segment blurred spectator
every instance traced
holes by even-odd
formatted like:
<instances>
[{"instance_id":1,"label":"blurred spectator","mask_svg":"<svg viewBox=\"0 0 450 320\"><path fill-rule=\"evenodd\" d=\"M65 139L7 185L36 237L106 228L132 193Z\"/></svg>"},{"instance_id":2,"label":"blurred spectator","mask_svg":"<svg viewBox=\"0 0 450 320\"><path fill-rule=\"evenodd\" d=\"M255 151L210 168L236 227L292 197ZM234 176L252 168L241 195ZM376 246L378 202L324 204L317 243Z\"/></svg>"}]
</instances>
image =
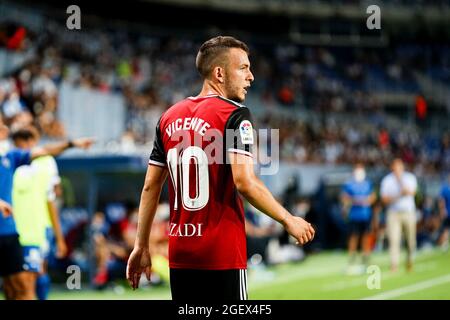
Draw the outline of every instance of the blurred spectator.
<instances>
[{"instance_id":1,"label":"blurred spectator","mask_svg":"<svg viewBox=\"0 0 450 320\"><path fill-rule=\"evenodd\" d=\"M417 226L417 247L424 249L431 248L438 243L440 234L441 226L441 221L440 217L438 213L435 209L435 202L432 197L428 196L423 203L422 207L420 211L420 217Z\"/></svg>"},{"instance_id":2,"label":"blurred spectator","mask_svg":"<svg viewBox=\"0 0 450 320\"><path fill-rule=\"evenodd\" d=\"M413 173L405 172L403 161L397 158L392 161L391 168L392 172L382 179L380 194L382 199L387 208L387 228L389 243L389 248L391 263L391 271L397 271L399 265L402 231L405 230L405 235L407 242L407 261L406 266L408 271L412 270L416 246L416 208L414 196L417 190L417 180Z\"/></svg>"},{"instance_id":3,"label":"blurred spectator","mask_svg":"<svg viewBox=\"0 0 450 320\"><path fill-rule=\"evenodd\" d=\"M369 257L372 249L369 237L370 237L372 229L372 211L371 206L375 203L376 197L371 183L366 177L366 172L364 167L360 162L354 166L352 179L343 186L341 198L344 213L348 220L349 234L348 242L349 266L349 272L353 272L352 268L355 262L358 247L358 243L361 243L362 259L363 265L367 266L369 261Z\"/></svg>"},{"instance_id":4,"label":"blurred spectator","mask_svg":"<svg viewBox=\"0 0 450 320\"><path fill-rule=\"evenodd\" d=\"M118 204L112 204L106 207L109 212L109 217L102 212L95 213L91 225L91 232L95 245L96 267L96 273L92 283L98 288L103 288L110 282L116 279L121 279L125 273L127 260L133 248L137 230L138 210L135 206L129 205L125 205L125 215L122 215L121 206ZM161 281L168 283L169 279L168 256L168 229L169 209L167 203L161 203L157 210L151 232L150 245L152 252L153 267L154 277L151 282L155 283Z\"/></svg>"},{"instance_id":5,"label":"blurred spectator","mask_svg":"<svg viewBox=\"0 0 450 320\"><path fill-rule=\"evenodd\" d=\"M91 226L91 230L95 246L96 263L96 274L93 280L93 284L99 288L103 287L110 281L116 278L122 278L126 268L126 264L128 257L131 252L134 245L135 234L137 226L137 219L136 208L128 208L125 217L117 222L112 224L108 224L104 214L98 211L94 216Z\"/></svg>"}]
</instances>

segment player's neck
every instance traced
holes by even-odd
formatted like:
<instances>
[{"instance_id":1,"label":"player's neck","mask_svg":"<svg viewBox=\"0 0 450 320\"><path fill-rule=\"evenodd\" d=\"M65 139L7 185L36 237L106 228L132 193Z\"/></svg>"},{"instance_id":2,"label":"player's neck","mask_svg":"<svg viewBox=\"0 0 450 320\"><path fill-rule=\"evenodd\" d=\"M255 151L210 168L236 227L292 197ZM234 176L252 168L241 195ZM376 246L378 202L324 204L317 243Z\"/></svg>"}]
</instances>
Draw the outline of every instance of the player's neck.
<instances>
[{"instance_id":1,"label":"player's neck","mask_svg":"<svg viewBox=\"0 0 450 320\"><path fill-rule=\"evenodd\" d=\"M223 89L220 85L213 83L209 81L204 81L202 89L198 96L199 97L213 95L217 95L227 98Z\"/></svg>"}]
</instances>

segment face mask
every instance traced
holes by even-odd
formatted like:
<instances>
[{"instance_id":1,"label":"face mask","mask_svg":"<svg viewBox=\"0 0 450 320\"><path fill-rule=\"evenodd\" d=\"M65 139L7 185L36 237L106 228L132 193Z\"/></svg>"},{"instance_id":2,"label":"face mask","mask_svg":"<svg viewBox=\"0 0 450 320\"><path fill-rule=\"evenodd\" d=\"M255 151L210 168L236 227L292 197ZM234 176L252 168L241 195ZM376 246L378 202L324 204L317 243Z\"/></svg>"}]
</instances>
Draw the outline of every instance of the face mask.
<instances>
[{"instance_id":1,"label":"face mask","mask_svg":"<svg viewBox=\"0 0 450 320\"><path fill-rule=\"evenodd\" d=\"M365 170L361 168L359 168L354 170L354 177L357 182L361 182L365 179L366 175Z\"/></svg>"}]
</instances>

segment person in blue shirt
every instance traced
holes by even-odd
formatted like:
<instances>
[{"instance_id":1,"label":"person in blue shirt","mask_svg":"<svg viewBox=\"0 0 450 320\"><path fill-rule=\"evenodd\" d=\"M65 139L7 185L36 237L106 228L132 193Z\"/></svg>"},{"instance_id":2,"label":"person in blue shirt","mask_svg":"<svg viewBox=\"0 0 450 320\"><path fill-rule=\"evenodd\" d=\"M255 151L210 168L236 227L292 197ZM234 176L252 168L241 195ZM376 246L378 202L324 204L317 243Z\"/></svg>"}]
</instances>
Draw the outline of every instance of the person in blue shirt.
<instances>
[{"instance_id":1,"label":"person in blue shirt","mask_svg":"<svg viewBox=\"0 0 450 320\"><path fill-rule=\"evenodd\" d=\"M440 194L439 201L440 216L442 220L442 228L443 230L439 241L443 249L447 250L449 245L449 240L450 218L450 174L448 174L447 180L442 186Z\"/></svg>"},{"instance_id":2,"label":"person in blue shirt","mask_svg":"<svg viewBox=\"0 0 450 320\"><path fill-rule=\"evenodd\" d=\"M24 150L14 149L7 151L3 151L0 155L0 210L3 212L0 215L0 276L3 280L6 299L33 299L34 297L26 287L30 285L26 274L23 270L24 261L22 248L19 242L19 236L17 232L14 220L14 213L11 208L12 200L12 192L13 176L16 169L21 166L30 164L33 159L47 155L58 155L67 149L73 147L88 148L94 141L88 138L81 138L73 140L46 145L41 147L36 147L30 150ZM0 141L7 140L9 133L9 129L0 122Z\"/></svg>"},{"instance_id":3,"label":"person in blue shirt","mask_svg":"<svg viewBox=\"0 0 450 320\"><path fill-rule=\"evenodd\" d=\"M359 241L361 238L363 255L363 263L367 265L371 250L369 238L371 227L372 216L371 205L376 201L376 196L371 182L366 179L366 172L363 164L359 163L354 166L352 179L345 183L342 189L341 198L345 215L347 216L349 230L348 249L350 262L350 266L355 262Z\"/></svg>"}]
</instances>

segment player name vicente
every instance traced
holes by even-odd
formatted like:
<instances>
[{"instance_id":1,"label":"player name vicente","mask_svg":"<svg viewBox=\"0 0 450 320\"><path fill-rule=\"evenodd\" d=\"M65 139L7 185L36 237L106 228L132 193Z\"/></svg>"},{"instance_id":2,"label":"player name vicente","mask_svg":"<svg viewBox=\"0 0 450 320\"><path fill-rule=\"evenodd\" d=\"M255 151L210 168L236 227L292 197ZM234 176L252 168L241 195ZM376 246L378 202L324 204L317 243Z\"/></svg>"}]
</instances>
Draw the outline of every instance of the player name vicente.
<instances>
[{"instance_id":1,"label":"player name vicente","mask_svg":"<svg viewBox=\"0 0 450 320\"><path fill-rule=\"evenodd\" d=\"M203 119L197 117L189 118L191 117L188 117L184 118L179 118L169 124L166 128L166 132L169 138L172 134L177 131L184 130L193 130L197 132L201 135L203 136L211 125Z\"/></svg>"},{"instance_id":2,"label":"player name vicente","mask_svg":"<svg viewBox=\"0 0 450 320\"><path fill-rule=\"evenodd\" d=\"M201 223L197 224L191 224L189 223L185 224L181 224L171 223L170 225L170 229L169 236L180 237L194 237L192 236L198 237L202 236L202 225Z\"/></svg>"}]
</instances>

